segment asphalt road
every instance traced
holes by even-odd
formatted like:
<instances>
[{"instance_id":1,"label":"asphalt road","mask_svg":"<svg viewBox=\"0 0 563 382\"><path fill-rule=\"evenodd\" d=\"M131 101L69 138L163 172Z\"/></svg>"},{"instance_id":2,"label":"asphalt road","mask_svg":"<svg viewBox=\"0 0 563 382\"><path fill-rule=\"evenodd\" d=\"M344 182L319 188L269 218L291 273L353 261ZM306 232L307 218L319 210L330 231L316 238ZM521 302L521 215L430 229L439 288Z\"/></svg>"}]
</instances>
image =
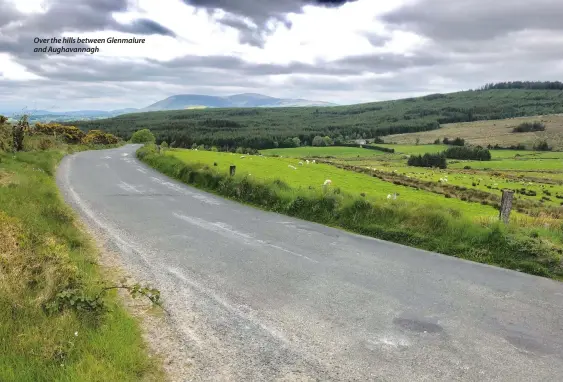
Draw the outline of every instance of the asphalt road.
<instances>
[{"instance_id":1,"label":"asphalt road","mask_svg":"<svg viewBox=\"0 0 563 382\"><path fill-rule=\"evenodd\" d=\"M194 357L197 380L271 381L275 380L410 381L559 381L563 379L563 283L457 259L353 234L238 204L184 185L154 171L135 159L136 144L116 149L78 153L64 158L58 172L58 182L66 200L78 210L87 222L105 234L120 251L126 266L161 289L176 326L187 344L186 357Z\"/></svg>"}]
</instances>

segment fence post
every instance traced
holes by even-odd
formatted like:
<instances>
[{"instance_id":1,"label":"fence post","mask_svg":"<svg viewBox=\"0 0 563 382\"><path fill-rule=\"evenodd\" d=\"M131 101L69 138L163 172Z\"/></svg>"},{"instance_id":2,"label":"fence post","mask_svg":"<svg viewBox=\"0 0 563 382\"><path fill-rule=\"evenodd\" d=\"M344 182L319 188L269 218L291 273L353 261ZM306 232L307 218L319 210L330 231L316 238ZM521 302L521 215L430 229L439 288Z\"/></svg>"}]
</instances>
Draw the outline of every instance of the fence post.
<instances>
[{"instance_id":1,"label":"fence post","mask_svg":"<svg viewBox=\"0 0 563 382\"><path fill-rule=\"evenodd\" d=\"M231 165L230 168L230 176L234 176L236 171L236 167L235 165Z\"/></svg>"},{"instance_id":2,"label":"fence post","mask_svg":"<svg viewBox=\"0 0 563 382\"><path fill-rule=\"evenodd\" d=\"M509 217L512 207L513 198L514 192L515 191L511 190L504 189L502 192L501 206L500 209L499 220L502 220L506 225L509 221Z\"/></svg>"}]
</instances>

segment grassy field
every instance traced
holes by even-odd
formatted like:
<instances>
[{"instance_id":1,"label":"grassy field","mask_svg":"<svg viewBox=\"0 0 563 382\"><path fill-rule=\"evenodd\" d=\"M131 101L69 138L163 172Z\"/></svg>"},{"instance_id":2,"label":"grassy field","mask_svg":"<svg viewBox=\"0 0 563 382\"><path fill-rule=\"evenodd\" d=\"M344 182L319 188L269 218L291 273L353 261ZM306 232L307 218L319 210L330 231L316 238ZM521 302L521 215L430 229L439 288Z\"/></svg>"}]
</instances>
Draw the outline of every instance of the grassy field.
<instances>
[{"instance_id":1,"label":"grassy field","mask_svg":"<svg viewBox=\"0 0 563 382\"><path fill-rule=\"evenodd\" d=\"M529 149L533 148L534 144L543 139L547 140L551 146L558 150L563 150L563 114L554 114L552 115L541 115L537 116L513 118L498 120L491 120L445 124L438 130L415 133L392 135L385 137L385 142L403 144L414 144L417 138L423 143L432 143L437 139L441 140L445 137L452 138L458 137L463 138L470 144L476 144L484 146L497 144L504 147L520 144L524 144ZM542 121L546 126L546 130L542 132L514 133L511 130L522 122Z\"/></svg>"},{"instance_id":2,"label":"grassy field","mask_svg":"<svg viewBox=\"0 0 563 382\"><path fill-rule=\"evenodd\" d=\"M74 214L61 198L54 177L55 168L60 160L72 147L66 146L43 151L18 152L14 155L0 152L0 381L158 381L164 377L158 364L149 358L137 323L119 304L114 293L101 299L109 311L98 308L87 309L82 299L89 301L102 290L104 280L96 263L98 254L89 236L77 226Z\"/></svg>"},{"instance_id":3,"label":"grassy field","mask_svg":"<svg viewBox=\"0 0 563 382\"><path fill-rule=\"evenodd\" d=\"M386 154L382 151L372 150L353 147L336 147L332 146L326 147L320 147L304 146L304 147L280 149L273 149L261 150L261 153L267 156L279 155L286 157L293 157L297 158L304 157L316 157L320 158L325 157L365 157L380 156Z\"/></svg>"},{"instance_id":4,"label":"grassy field","mask_svg":"<svg viewBox=\"0 0 563 382\"><path fill-rule=\"evenodd\" d=\"M521 219L524 215L514 212L511 224L503 225L496 220L497 212L492 206L466 201L387 181L373 174L351 171L327 164L298 164L298 158L254 156L195 150L170 150L159 154L153 144L137 150L137 157L161 172L187 183L235 200L280 213L407 245L467 259L563 280L562 257L561 224L551 227ZM237 165L236 175L232 177L228 175L229 165ZM393 191L400 194L397 200L388 200L387 195ZM332 185L325 187L321 186L326 179L332 179Z\"/></svg>"},{"instance_id":5,"label":"grassy field","mask_svg":"<svg viewBox=\"0 0 563 382\"><path fill-rule=\"evenodd\" d=\"M421 204L438 204L445 208L463 210L468 216L477 217L495 217L498 213L494 208L476 203L470 203L455 199L446 199L440 195L393 184L368 175L348 171L326 164L307 164L299 165L299 160L294 158L283 158L252 156L244 156L239 154L175 149L165 153L188 163L202 163L216 168L220 172L224 174L228 173L230 165L236 165L238 174L244 174L260 180L273 180L278 179L288 184L299 192L299 188L322 190L323 183L329 178L332 182L332 187L336 187L344 192L359 196L363 192L368 200L386 200L388 195L394 193L399 193L402 200L414 202ZM342 148L345 158L348 152L347 148ZM293 170L290 165L297 168ZM337 151L332 149L333 154Z\"/></svg>"},{"instance_id":6,"label":"grassy field","mask_svg":"<svg viewBox=\"0 0 563 382\"><path fill-rule=\"evenodd\" d=\"M518 193L516 199L535 203L537 208L534 212L539 214L543 207L560 207L563 200L563 152L540 152L516 150L491 150L492 161L466 161L449 160L448 169L444 170L435 170L424 168L407 166L405 155L440 152L446 146L440 145L379 145L396 149L396 154L386 154L375 157L338 155L337 150L333 151L333 157L329 161L335 164L365 168L375 169L380 172L396 173L408 178L432 182L437 186L434 191L443 194L448 193L440 188L440 179L448 176L447 184L490 193L498 197L504 188L519 190L523 188L534 195Z\"/></svg>"}]
</instances>

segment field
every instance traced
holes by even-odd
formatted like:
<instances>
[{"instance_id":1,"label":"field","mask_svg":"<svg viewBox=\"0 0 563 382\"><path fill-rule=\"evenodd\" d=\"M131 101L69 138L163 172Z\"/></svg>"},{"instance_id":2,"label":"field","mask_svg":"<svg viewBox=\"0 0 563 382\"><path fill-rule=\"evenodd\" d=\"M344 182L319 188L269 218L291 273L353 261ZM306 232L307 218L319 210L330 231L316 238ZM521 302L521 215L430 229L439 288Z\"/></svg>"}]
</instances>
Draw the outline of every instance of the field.
<instances>
[{"instance_id":1,"label":"field","mask_svg":"<svg viewBox=\"0 0 563 382\"><path fill-rule=\"evenodd\" d=\"M383 151L371 150L353 147L335 147L331 146L327 147L318 147L304 146L304 147L280 149L269 149L260 151L265 155L270 155L268 156L278 155L288 157L316 157L320 158L325 157L356 157L360 156L363 157L380 156L385 154Z\"/></svg>"},{"instance_id":2,"label":"field","mask_svg":"<svg viewBox=\"0 0 563 382\"><path fill-rule=\"evenodd\" d=\"M116 381L163 380L160 366L148 356L138 324L119 304L114 293L101 299L99 306L87 305L106 282L97 264L98 252L91 239L78 225L72 211L61 198L54 177L55 168L65 153L82 148L73 146L55 147L43 151L28 147L26 137L26 151L13 154L0 151L0 381ZM103 306L110 310L104 311Z\"/></svg>"},{"instance_id":3,"label":"field","mask_svg":"<svg viewBox=\"0 0 563 382\"><path fill-rule=\"evenodd\" d=\"M491 150L492 161L476 161L448 160L448 169L440 171L416 167L407 166L405 156L426 153L442 152L444 145L383 145L379 146L395 148L396 154L387 154L372 158L366 156L354 157L343 156L329 159L331 163L347 166L375 169L379 172L394 173L408 179L416 179L432 182L436 185L434 192L444 194L448 191L441 189L440 179L447 175L448 179L447 184L485 192L498 197L504 188L516 190L526 189L526 194L520 193L516 194L515 199L529 202L536 205L535 213L539 214L543 207L561 207L563 200L563 152L539 152L515 150Z\"/></svg>"},{"instance_id":4,"label":"field","mask_svg":"<svg viewBox=\"0 0 563 382\"><path fill-rule=\"evenodd\" d=\"M438 130L422 132L393 135L385 137L385 142L392 142L400 144L414 144L417 138L423 143L432 143L437 139L441 140L445 137L452 138L460 137L465 139L467 143L485 146L489 144L493 146L497 144L503 147L507 147L519 144L523 144L529 149L533 148L534 144L541 140L547 140L554 149L563 150L563 114L556 114L554 115L541 115L530 117L511 118L500 120L491 120L445 124ZM512 129L522 122L542 121L546 126L546 130L541 132L513 133Z\"/></svg>"},{"instance_id":5,"label":"field","mask_svg":"<svg viewBox=\"0 0 563 382\"><path fill-rule=\"evenodd\" d=\"M368 175L348 171L326 164L307 164L299 165L299 160L291 158L274 158L255 156L244 156L237 154L175 149L166 153L187 162L202 163L214 167L212 163L217 163L216 169L224 174L228 173L230 165L237 165L237 174L245 175L262 180L272 180L279 179L297 189L301 188L322 190L323 183L329 178L332 182L332 186L353 195L365 194L368 200L386 200L389 194L398 193L402 200L414 202L421 204L439 204L445 208L461 210L473 217L493 217L498 214L494 208L476 203L469 203L454 199L446 199L440 195L393 184ZM297 167L293 170L290 165Z\"/></svg>"},{"instance_id":6,"label":"field","mask_svg":"<svg viewBox=\"0 0 563 382\"><path fill-rule=\"evenodd\" d=\"M422 97L345 106L329 107L257 108L219 109L215 108L153 112L129 114L103 120L67 122L84 130L102 129L128 140L134 131L148 127L155 135L159 144L163 140L177 147L190 148L194 143L222 147L246 147L258 149L283 148L293 147L287 138L297 137L303 142L311 143L314 136L329 136L334 140L340 139L345 140L435 130L444 124L550 114L563 113L563 89L494 89L490 90L466 91L447 94L435 94ZM474 137L488 139L490 135L484 128ZM444 134L442 129L433 133L442 139ZM547 133L554 129L549 122ZM522 139L526 133L513 138ZM499 143L506 143L499 136ZM395 141L394 135L389 141ZM429 142L425 135L424 142ZM508 129L499 129L504 132Z\"/></svg>"}]
</instances>

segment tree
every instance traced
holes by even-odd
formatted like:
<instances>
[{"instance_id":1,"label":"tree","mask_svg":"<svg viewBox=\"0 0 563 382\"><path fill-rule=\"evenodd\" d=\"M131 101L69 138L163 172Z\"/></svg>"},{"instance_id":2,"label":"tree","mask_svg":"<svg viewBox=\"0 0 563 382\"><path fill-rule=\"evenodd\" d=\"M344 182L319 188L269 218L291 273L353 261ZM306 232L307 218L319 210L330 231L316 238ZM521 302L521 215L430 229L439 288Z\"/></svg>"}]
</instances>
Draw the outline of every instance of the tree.
<instances>
[{"instance_id":1,"label":"tree","mask_svg":"<svg viewBox=\"0 0 563 382\"><path fill-rule=\"evenodd\" d=\"M168 143L166 141L162 141L160 145L161 149L168 149L169 147Z\"/></svg>"},{"instance_id":2,"label":"tree","mask_svg":"<svg viewBox=\"0 0 563 382\"><path fill-rule=\"evenodd\" d=\"M292 138L292 139L294 146L295 147L299 147L301 144L301 142L299 138L297 137L296 137Z\"/></svg>"},{"instance_id":3,"label":"tree","mask_svg":"<svg viewBox=\"0 0 563 382\"><path fill-rule=\"evenodd\" d=\"M16 124L12 128L12 136L13 140L12 147L14 151L23 151L23 143L25 134L29 129L28 116L24 114Z\"/></svg>"},{"instance_id":4,"label":"tree","mask_svg":"<svg viewBox=\"0 0 563 382\"><path fill-rule=\"evenodd\" d=\"M312 146L326 146L326 144L324 140L321 136L315 136L312 142Z\"/></svg>"},{"instance_id":5,"label":"tree","mask_svg":"<svg viewBox=\"0 0 563 382\"><path fill-rule=\"evenodd\" d=\"M144 129L136 131L132 136L131 139L131 143L155 143L156 140L155 137L149 129Z\"/></svg>"},{"instance_id":6,"label":"tree","mask_svg":"<svg viewBox=\"0 0 563 382\"><path fill-rule=\"evenodd\" d=\"M326 136L322 138L325 144L323 145L328 146L334 145L333 144L333 140L328 136Z\"/></svg>"},{"instance_id":7,"label":"tree","mask_svg":"<svg viewBox=\"0 0 563 382\"><path fill-rule=\"evenodd\" d=\"M419 145L420 141L420 139L418 136L416 139L416 145Z\"/></svg>"},{"instance_id":8,"label":"tree","mask_svg":"<svg viewBox=\"0 0 563 382\"><path fill-rule=\"evenodd\" d=\"M434 142L434 144L440 144L440 140L438 137Z\"/></svg>"}]
</instances>

